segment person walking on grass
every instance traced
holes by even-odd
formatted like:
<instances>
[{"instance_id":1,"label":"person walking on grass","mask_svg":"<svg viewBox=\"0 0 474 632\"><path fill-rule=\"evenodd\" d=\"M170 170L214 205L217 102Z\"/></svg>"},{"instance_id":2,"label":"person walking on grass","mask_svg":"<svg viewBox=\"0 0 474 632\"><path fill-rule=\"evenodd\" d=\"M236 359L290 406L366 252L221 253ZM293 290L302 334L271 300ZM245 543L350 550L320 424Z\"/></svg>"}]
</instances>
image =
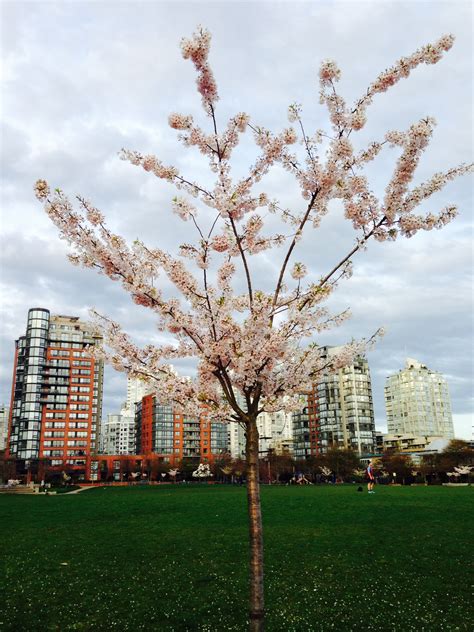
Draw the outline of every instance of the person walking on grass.
<instances>
[{"instance_id":1,"label":"person walking on grass","mask_svg":"<svg viewBox=\"0 0 474 632\"><path fill-rule=\"evenodd\" d=\"M372 461L369 461L366 471L367 472L368 484L368 493L374 493L374 489L373 489L375 481L374 473L373 468Z\"/></svg>"}]
</instances>

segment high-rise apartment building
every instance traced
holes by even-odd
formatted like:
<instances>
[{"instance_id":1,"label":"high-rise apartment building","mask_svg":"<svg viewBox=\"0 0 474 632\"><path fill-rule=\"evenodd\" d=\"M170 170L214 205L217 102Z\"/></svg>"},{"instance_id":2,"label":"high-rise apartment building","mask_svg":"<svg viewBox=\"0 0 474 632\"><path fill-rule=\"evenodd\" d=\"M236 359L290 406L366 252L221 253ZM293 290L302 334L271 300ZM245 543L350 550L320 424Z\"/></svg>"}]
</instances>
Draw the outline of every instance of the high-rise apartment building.
<instances>
[{"instance_id":1,"label":"high-rise apartment building","mask_svg":"<svg viewBox=\"0 0 474 632\"><path fill-rule=\"evenodd\" d=\"M319 448L316 450L312 450L310 439L308 408L306 402L302 406L301 410L294 412L292 416L293 432L293 455L296 460L302 460L307 459L319 453Z\"/></svg>"},{"instance_id":2,"label":"high-rise apartment building","mask_svg":"<svg viewBox=\"0 0 474 632\"><path fill-rule=\"evenodd\" d=\"M149 383L137 378L133 378L129 376L127 379L127 394L126 401L122 407L121 414L125 416L134 416L135 412L135 405L142 400L142 398L150 392L150 387Z\"/></svg>"},{"instance_id":3,"label":"high-rise apartment building","mask_svg":"<svg viewBox=\"0 0 474 632\"><path fill-rule=\"evenodd\" d=\"M131 416L112 414L108 414L106 422L102 424L101 433L101 439L100 452L104 454L115 455L130 455L135 454L135 418Z\"/></svg>"},{"instance_id":4,"label":"high-rise apartment building","mask_svg":"<svg viewBox=\"0 0 474 632\"><path fill-rule=\"evenodd\" d=\"M264 458L268 455L269 451L273 451L278 454L290 451L291 452L293 448L293 435L292 414L281 411L270 413L262 412L257 418L257 427L259 434L259 454L260 458ZM228 452L232 458L245 458L246 450L246 438L245 429L239 422L231 421L227 424L228 446ZM245 399L242 394L237 392L236 397L239 406L246 412L247 406Z\"/></svg>"},{"instance_id":5,"label":"high-rise apartment building","mask_svg":"<svg viewBox=\"0 0 474 632\"><path fill-rule=\"evenodd\" d=\"M301 411L293 415L294 451L296 458L306 458L326 451L331 448L340 448L351 449L360 455L373 453L375 446L375 426L370 373L366 357L359 356L349 365L338 370L334 373L323 374L310 392L306 394L306 402ZM330 357L340 351L340 347L325 347L323 351L325 356Z\"/></svg>"},{"instance_id":6,"label":"high-rise apartment building","mask_svg":"<svg viewBox=\"0 0 474 632\"><path fill-rule=\"evenodd\" d=\"M259 434L259 452L261 457L265 457L269 451L273 451L278 454L287 451L292 451L293 430L292 419L292 414L281 411L270 413L261 413L257 418L257 426Z\"/></svg>"},{"instance_id":7,"label":"high-rise apartment building","mask_svg":"<svg viewBox=\"0 0 474 632\"><path fill-rule=\"evenodd\" d=\"M89 325L75 317L50 314L49 309L33 308L28 313L26 334L16 341L12 395L7 452L10 456L25 462L46 458L52 466L84 468L86 456L97 450L102 405L103 363L94 359L87 348L100 342L100 337L92 331Z\"/></svg>"},{"instance_id":8,"label":"high-rise apartment building","mask_svg":"<svg viewBox=\"0 0 474 632\"><path fill-rule=\"evenodd\" d=\"M447 382L440 373L431 370L416 360L408 358L405 367L396 374L387 378L385 389L388 434L407 434L421 436L433 436L449 438L454 438L454 433L451 406Z\"/></svg>"},{"instance_id":9,"label":"high-rise apartment building","mask_svg":"<svg viewBox=\"0 0 474 632\"><path fill-rule=\"evenodd\" d=\"M7 440L8 432L9 408L3 404L4 405L0 405L0 452L6 449Z\"/></svg>"},{"instance_id":10,"label":"high-rise apartment building","mask_svg":"<svg viewBox=\"0 0 474 632\"><path fill-rule=\"evenodd\" d=\"M229 421L227 424L227 451L233 459L245 459L246 453L246 435L244 426L236 421ZM247 411L247 405L244 397L240 392L235 392L236 400L239 406L243 411Z\"/></svg>"},{"instance_id":11,"label":"high-rise apartment building","mask_svg":"<svg viewBox=\"0 0 474 632\"><path fill-rule=\"evenodd\" d=\"M135 426L136 430L136 453L144 455L156 454L171 465L175 465L184 458L193 458L202 462L210 462L227 451L227 429L225 424L208 422L204 409L200 419L194 419L184 416L173 410L172 406L164 405L157 401L155 395L149 393L136 406Z\"/></svg>"},{"instance_id":12,"label":"high-rise apartment building","mask_svg":"<svg viewBox=\"0 0 474 632\"><path fill-rule=\"evenodd\" d=\"M264 458L268 455L269 451L279 454L293 451L293 423L292 414L281 411L271 413L261 413L257 418L257 426L259 434L259 454L260 458ZM246 448L246 443L245 428L237 422L232 421L227 424L228 442L228 451L232 458L245 458Z\"/></svg>"},{"instance_id":13,"label":"high-rise apartment building","mask_svg":"<svg viewBox=\"0 0 474 632\"><path fill-rule=\"evenodd\" d=\"M241 458L245 458L246 448L245 428L239 423L235 421L230 421L227 425L227 448L228 452L233 459Z\"/></svg>"}]
</instances>

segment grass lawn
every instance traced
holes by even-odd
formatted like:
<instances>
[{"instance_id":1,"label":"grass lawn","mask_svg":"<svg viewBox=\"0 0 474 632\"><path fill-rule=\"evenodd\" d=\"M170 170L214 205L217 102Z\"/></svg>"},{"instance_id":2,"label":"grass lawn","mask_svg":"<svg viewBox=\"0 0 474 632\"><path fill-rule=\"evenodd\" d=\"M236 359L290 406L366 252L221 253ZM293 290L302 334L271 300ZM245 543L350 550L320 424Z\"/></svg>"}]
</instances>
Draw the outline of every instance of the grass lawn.
<instances>
[{"instance_id":1,"label":"grass lawn","mask_svg":"<svg viewBox=\"0 0 474 632\"><path fill-rule=\"evenodd\" d=\"M154 631L246 631L247 598L247 533L245 489L236 487L171 485L158 487L100 488L72 495L52 496L0 496L0 629L18 632L87 630ZM267 632L352 631L471 631L474 618L472 595L472 570L474 507L474 488L405 487L378 487L373 495L357 493L356 486L315 486L307 487L265 487L262 491L266 555Z\"/></svg>"}]
</instances>

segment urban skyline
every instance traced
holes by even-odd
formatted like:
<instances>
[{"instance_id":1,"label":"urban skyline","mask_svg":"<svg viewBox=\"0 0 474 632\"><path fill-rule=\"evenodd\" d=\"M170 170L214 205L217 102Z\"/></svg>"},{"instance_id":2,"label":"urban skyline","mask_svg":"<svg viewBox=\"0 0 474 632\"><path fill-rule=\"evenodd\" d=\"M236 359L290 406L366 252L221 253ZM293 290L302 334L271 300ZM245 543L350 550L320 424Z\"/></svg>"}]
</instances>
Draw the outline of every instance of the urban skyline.
<instances>
[{"instance_id":1,"label":"urban skyline","mask_svg":"<svg viewBox=\"0 0 474 632\"><path fill-rule=\"evenodd\" d=\"M473 97L474 5L466 0L164 0L90 1L5 0L0 3L2 64L0 306L0 425L10 402L7 448L0 452L0 500L8 515L0 621L11 630L91 628L232 631L462 629L472 617L468 578L474 468L474 334Z\"/></svg>"},{"instance_id":2,"label":"urban skyline","mask_svg":"<svg viewBox=\"0 0 474 632\"><path fill-rule=\"evenodd\" d=\"M119 407L112 410L102 410L102 420L99 420L104 427L110 423L116 430L112 431L118 433L122 423L126 423L127 418L134 419L134 404L139 402L148 392L152 392L148 384L134 378L126 377L126 384L121 398L117 396L121 403ZM288 439L288 433L286 416L282 413L267 414L265 413L260 416L259 423L259 432L264 440L269 428L276 424L278 425L280 434L282 439ZM238 425L234 424L229 424L229 448L233 456L242 456L244 446L243 431L239 430ZM324 394L321 390L320 397L328 397L328 388L337 389L343 372L344 371L340 370L341 377L336 374L334 376L324 377L319 385L319 389L324 388ZM368 386L370 393L370 401L367 405L370 409L369 419L373 420L373 399L375 399L373 390L371 386L371 379L369 371L369 363L365 360L359 360L358 363L362 361L365 368L361 370L368 373ZM395 367L391 375L386 375L386 382L384 389L386 400L387 385L392 380L403 374L404 370L400 367L397 374ZM71 323L79 322L82 328L85 324L80 322L77 316L52 316L53 321L57 321L58 318ZM412 369L415 363L417 368L426 368L426 366L411 359L407 358L405 362L406 370L410 365ZM104 385L101 389L101 399L105 400L107 396L107 381L104 379ZM392 431L390 425L389 414L387 414L387 427L385 432L389 433L406 432L404 431ZM430 370L429 373L440 377L447 390L447 381L441 376L440 372L435 372ZM330 400L333 405L335 401L344 400L342 396L332 394ZM424 431L418 434L424 434L436 436L444 436L443 433L431 432ZM456 427L454 430L454 437L468 439L471 437L456 434ZM10 399L6 399L3 407L7 409L10 405ZM338 347L328 347L326 352L331 353L331 349L337 350ZM283 421L279 421L279 415L282 415ZM362 367L357 365L357 370L360 371ZM10 391L12 391L13 384L10 384ZM235 433L235 440L230 438ZM55 351L52 353L63 353L60 351ZM44 307L39 309L47 312ZM121 423L120 416L125 420ZM328 422L323 420L323 426ZM29 312L36 308L30 308ZM350 412L344 413L350 416ZM48 341L48 348L51 343ZM376 427L377 430L381 429Z\"/></svg>"},{"instance_id":3,"label":"urban skyline","mask_svg":"<svg viewBox=\"0 0 474 632\"><path fill-rule=\"evenodd\" d=\"M118 414L102 415L103 380L103 363L92 355L88 346L100 344L101 337L77 317L51 314L49 310L36 306L28 311L25 335L15 341L14 375L6 451L7 458L14 458L21 473L42 479L48 464L57 474L63 467L82 480L97 480L106 461L114 479L121 480L123 466L129 469L131 456L175 467L188 459L212 463L225 455L235 459L244 459L245 449L244 431L240 424L212 422L203 407L201 415L195 418L157 399L157 395L141 380L128 376L125 401ZM290 414L282 411L260 414L257 418L259 457L269 459L271 453L288 455L299 461L326 454L332 449L350 449L362 459L379 454L381 445L419 454L436 452L446 447L453 435L448 386L443 376L414 359L407 358L405 368L388 377L385 389L389 434L378 437L375 429L370 369L365 355L360 355L335 373L323 373L310 390L301 393L301 409ZM323 357L328 359L340 353L340 347L323 347Z\"/></svg>"},{"instance_id":4,"label":"urban skyline","mask_svg":"<svg viewBox=\"0 0 474 632\"><path fill-rule=\"evenodd\" d=\"M10 345L30 304L45 304L55 313L74 313L85 319L90 305L117 318L139 343L162 342L151 317L116 287L89 271L71 267L65 257L65 247L35 201L31 187L40 175L69 191L84 194L105 211L113 226L131 240L143 234L154 234L167 245L173 243L170 228L162 223L157 231L153 209L169 207L169 191L159 190L116 158L122 144L159 154L174 162L174 136L166 126L167 115L177 108L194 112L199 108L198 98L182 104L185 83L192 75L177 50L180 38L201 22L211 29L218 50L231 43L225 57L212 57L222 94L235 94L239 84L239 98L219 104L225 114L244 107L260 124L279 129L287 125L286 108L293 99L303 101L311 123L320 126L315 73L321 58L338 57L348 93L352 95L395 59L451 30L457 37L453 50L435 69L428 67L391 91L393 102L383 96L371 107L371 123L364 140L376 139L389 126L402 130L422 116L432 113L439 121L430 151L420 165L419 178L471 158L467 132L472 126L470 86L461 77L472 76L470 8L458 2L427 13L419 6L348 7L335 19L330 9L319 5L309 17L299 6L255 5L250 21L236 6L191 8L185 14L169 5L143 5L149 27L129 9L112 14L103 7L72 6L68 13L55 6L30 5L27 13L19 2L3 8L11 27L4 41L7 77L4 89L4 156L3 224L6 243L1 253L3 321L1 332L1 397L7 404L12 370ZM383 381L411 354L447 376L450 386L456 436L471 438L473 363L464 350L472 343L472 220L472 193L468 179L462 179L433 198L433 209L455 200L460 206L460 216L440 233L432 232L395 244L374 244L355 261L353 278L343 284L330 305L335 311L351 306L354 317L340 329L325 336L321 344L336 345L355 337L368 336L380 325L387 325L388 334L369 355L373 383L376 428L385 427ZM338 208L324 220L317 239L321 242L315 276L331 262L335 241L346 244L353 238ZM118 410L122 401L125 377L107 369L106 413ZM167 68L137 73L138 61L161 55L166 50ZM271 77L264 77L258 60L269 54L280 71L276 88ZM120 49L124 39L136 41L139 28L141 47L124 60ZM291 204L291 195L279 173L273 183L282 202ZM237 31L251 33L248 46L232 45L231 20ZM269 94L274 105L271 112L265 111L256 95L256 87ZM51 39L38 36L53 21L65 37ZM255 66L255 83L236 80L248 66ZM376 186L382 188L387 162L374 170ZM288 66L287 49L299 50L298 66ZM354 58L352 43L360 41L364 67ZM79 27L92 10L95 27L85 31ZM79 40L92 54L79 60L76 53ZM111 23L120 37L104 46ZM193 374L191 363L176 366L183 373ZM28 252L28 262L18 259L18 252ZM96 59L106 71L98 77ZM390 22L390 35L379 27ZM314 248L312 243L303 244L303 252ZM192 160L182 165L187 169L195 166ZM264 274L273 270L270 259ZM81 91L74 82L81 77Z\"/></svg>"}]
</instances>

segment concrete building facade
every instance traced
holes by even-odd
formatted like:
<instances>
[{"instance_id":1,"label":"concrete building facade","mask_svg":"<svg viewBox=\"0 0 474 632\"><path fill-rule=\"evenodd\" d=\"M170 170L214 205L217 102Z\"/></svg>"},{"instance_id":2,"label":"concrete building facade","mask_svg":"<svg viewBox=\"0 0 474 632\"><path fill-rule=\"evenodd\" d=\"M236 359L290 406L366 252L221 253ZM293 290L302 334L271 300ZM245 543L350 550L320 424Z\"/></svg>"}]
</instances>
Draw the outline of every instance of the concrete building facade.
<instances>
[{"instance_id":1,"label":"concrete building facade","mask_svg":"<svg viewBox=\"0 0 474 632\"><path fill-rule=\"evenodd\" d=\"M261 413L257 418L257 427L259 434L259 454L260 458L265 458L270 451L280 454L293 451L293 433L292 414L281 411L271 413ZM227 424L228 448L228 452L232 458L245 458L246 443L245 430L243 426L237 422L232 421ZM238 395L237 399L243 410L246 410L245 402L242 396Z\"/></svg>"},{"instance_id":2,"label":"concrete building facade","mask_svg":"<svg viewBox=\"0 0 474 632\"><path fill-rule=\"evenodd\" d=\"M9 409L10 408L3 404L0 407L0 452L6 449L8 433L9 413Z\"/></svg>"},{"instance_id":3,"label":"concrete building facade","mask_svg":"<svg viewBox=\"0 0 474 632\"><path fill-rule=\"evenodd\" d=\"M237 422L231 420L227 425L227 448L228 452L233 459L241 458L245 458L245 449L246 444L245 435L245 430L243 426Z\"/></svg>"},{"instance_id":4,"label":"concrete building facade","mask_svg":"<svg viewBox=\"0 0 474 632\"><path fill-rule=\"evenodd\" d=\"M436 436L450 439L454 437L454 430L448 384L441 374L431 370L416 360L408 358L404 369L387 378L385 389L385 399L388 433L395 435Z\"/></svg>"},{"instance_id":5,"label":"concrete building facade","mask_svg":"<svg viewBox=\"0 0 474 632\"><path fill-rule=\"evenodd\" d=\"M115 455L135 455L135 417L121 414L109 414L106 421L103 425L101 431L101 441L100 452L104 454Z\"/></svg>"},{"instance_id":6,"label":"concrete building facade","mask_svg":"<svg viewBox=\"0 0 474 632\"><path fill-rule=\"evenodd\" d=\"M137 378L127 377L127 391L126 402L122 405L121 414L125 416L130 416L134 417L135 413L135 405L142 400L143 397L151 392L151 387L149 383Z\"/></svg>"},{"instance_id":7,"label":"concrete building facade","mask_svg":"<svg viewBox=\"0 0 474 632\"><path fill-rule=\"evenodd\" d=\"M257 418L257 426L259 433L259 451L261 458L267 456L269 451L273 451L278 454L287 451L292 451L293 428L292 425L292 414L281 411L270 413L261 413Z\"/></svg>"}]
</instances>

